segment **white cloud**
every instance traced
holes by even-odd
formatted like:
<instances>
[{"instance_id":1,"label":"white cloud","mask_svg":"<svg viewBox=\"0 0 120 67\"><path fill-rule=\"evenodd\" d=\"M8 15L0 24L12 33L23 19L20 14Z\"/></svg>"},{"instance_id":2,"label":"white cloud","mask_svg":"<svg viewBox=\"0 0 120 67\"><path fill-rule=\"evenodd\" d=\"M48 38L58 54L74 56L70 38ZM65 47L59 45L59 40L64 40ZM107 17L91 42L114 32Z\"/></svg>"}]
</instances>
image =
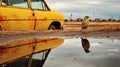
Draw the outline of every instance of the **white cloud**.
<instances>
[{"instance_id":1,"label":"white cloud","mask_svg":"<svg viewBox=\"0 0 120 67\"><path fill-rule=\"evenodd\" d=\"M95 13L96 17L106 18L110 18L112 16L116 18L119 18L120 16L120 0L46 0L51 9L56 10L64 14L67 19L69 17L71 13L73 14L74 18L80 17L84 17L85 15L89 15L93 17L93 13L94 15Z\"/></svg>"}]
</instances>

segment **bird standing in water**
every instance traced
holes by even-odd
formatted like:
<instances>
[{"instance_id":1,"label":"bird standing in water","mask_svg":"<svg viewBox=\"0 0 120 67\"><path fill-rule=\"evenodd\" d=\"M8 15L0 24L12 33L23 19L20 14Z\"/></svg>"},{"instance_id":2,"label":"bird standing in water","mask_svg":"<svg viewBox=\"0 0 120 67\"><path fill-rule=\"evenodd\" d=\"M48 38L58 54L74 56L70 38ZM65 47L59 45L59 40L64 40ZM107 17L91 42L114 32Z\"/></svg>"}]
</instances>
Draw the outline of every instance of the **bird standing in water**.
<instances>
[{"instance_id":1,"label":"bird standing in water","mask_svg":"<svg viewBox=\"0 0 120 67\"><path fill-rule=\"evenodd\" d=\"M81 30L82 34L84 29L85 31L89 26L89 22L90 24L89 19L90 17L89 16L85 16L83 21L81 25Z\"/></svg>"}]
</instances>

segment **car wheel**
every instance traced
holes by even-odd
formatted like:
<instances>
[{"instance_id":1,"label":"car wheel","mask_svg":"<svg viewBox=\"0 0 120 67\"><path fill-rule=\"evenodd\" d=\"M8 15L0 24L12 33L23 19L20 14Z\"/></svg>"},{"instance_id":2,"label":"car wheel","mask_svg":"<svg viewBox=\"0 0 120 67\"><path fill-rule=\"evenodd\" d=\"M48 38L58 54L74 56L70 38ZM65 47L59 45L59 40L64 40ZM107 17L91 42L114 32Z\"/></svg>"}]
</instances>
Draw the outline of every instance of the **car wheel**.
<instances>
[{"instance_id":1,"label":"car wheel","mask_svg":"<svg viewBox=\"0 0 120 67\"><path fill-rule=\"evenodd\" d=\"M49 30L57 30L55 26L53 25L52 24L49 28Z\"/></svg>"}]
</instances>

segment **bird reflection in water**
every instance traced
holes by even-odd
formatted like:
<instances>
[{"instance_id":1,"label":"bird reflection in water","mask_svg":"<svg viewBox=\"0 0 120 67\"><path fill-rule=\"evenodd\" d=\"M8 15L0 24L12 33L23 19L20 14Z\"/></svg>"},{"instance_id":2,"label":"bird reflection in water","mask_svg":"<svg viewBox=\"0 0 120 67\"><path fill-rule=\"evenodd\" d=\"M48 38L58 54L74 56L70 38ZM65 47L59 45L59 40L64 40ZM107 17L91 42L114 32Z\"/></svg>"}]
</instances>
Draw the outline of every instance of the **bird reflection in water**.
<instances>
[{"instance_id":1,"label":"bird reflection in water","mask_svg":"<svg viewBox=\"0 0 120 67\"><path fill-rule=\"evenodd\" d=\"M81 38L82 46L83 47L85 52L88 53L90 52L89 47L90 49L90 44L88 40L85 38Z\"/></svg>"}]
</instances>

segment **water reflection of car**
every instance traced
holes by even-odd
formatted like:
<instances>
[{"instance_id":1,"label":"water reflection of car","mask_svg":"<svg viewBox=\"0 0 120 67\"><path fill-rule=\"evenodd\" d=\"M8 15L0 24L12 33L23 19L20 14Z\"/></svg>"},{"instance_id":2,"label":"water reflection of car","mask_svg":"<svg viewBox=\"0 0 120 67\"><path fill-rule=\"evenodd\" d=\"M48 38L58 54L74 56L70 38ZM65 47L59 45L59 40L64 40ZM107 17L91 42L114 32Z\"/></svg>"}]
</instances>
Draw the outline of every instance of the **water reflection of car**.
<instances>
[{"instance_id":1,"label":"water reflection of car","mask_svg":"<svg viewBox=\"0 0 120 67\"><path fill-rule=\"evenodd\" d=\"M37 38L30 38L32 39L27 39L14 41L6 44L0 45L0 67L42 67L45 61L48 56L48 55L51 50L52 49L57 47L61 45L64 41L64 39L60 38L43 38L45 39Z\"/></svg>"},{"instance_id":2,"label":"water reflection of car","mask_svg":"<svg viewBox=\"0 0 120 67\"><path fill-rule=\"evenodd\" d=\"M63 28L64 20L64 16L62 14L55 11L52 11L48 6L45 1L46 0L0 0L0 30L4 31L13 30L49 30L53 29L51 30L57 30L55 29L59 30Z\"/></svg>"}]
</instances>

